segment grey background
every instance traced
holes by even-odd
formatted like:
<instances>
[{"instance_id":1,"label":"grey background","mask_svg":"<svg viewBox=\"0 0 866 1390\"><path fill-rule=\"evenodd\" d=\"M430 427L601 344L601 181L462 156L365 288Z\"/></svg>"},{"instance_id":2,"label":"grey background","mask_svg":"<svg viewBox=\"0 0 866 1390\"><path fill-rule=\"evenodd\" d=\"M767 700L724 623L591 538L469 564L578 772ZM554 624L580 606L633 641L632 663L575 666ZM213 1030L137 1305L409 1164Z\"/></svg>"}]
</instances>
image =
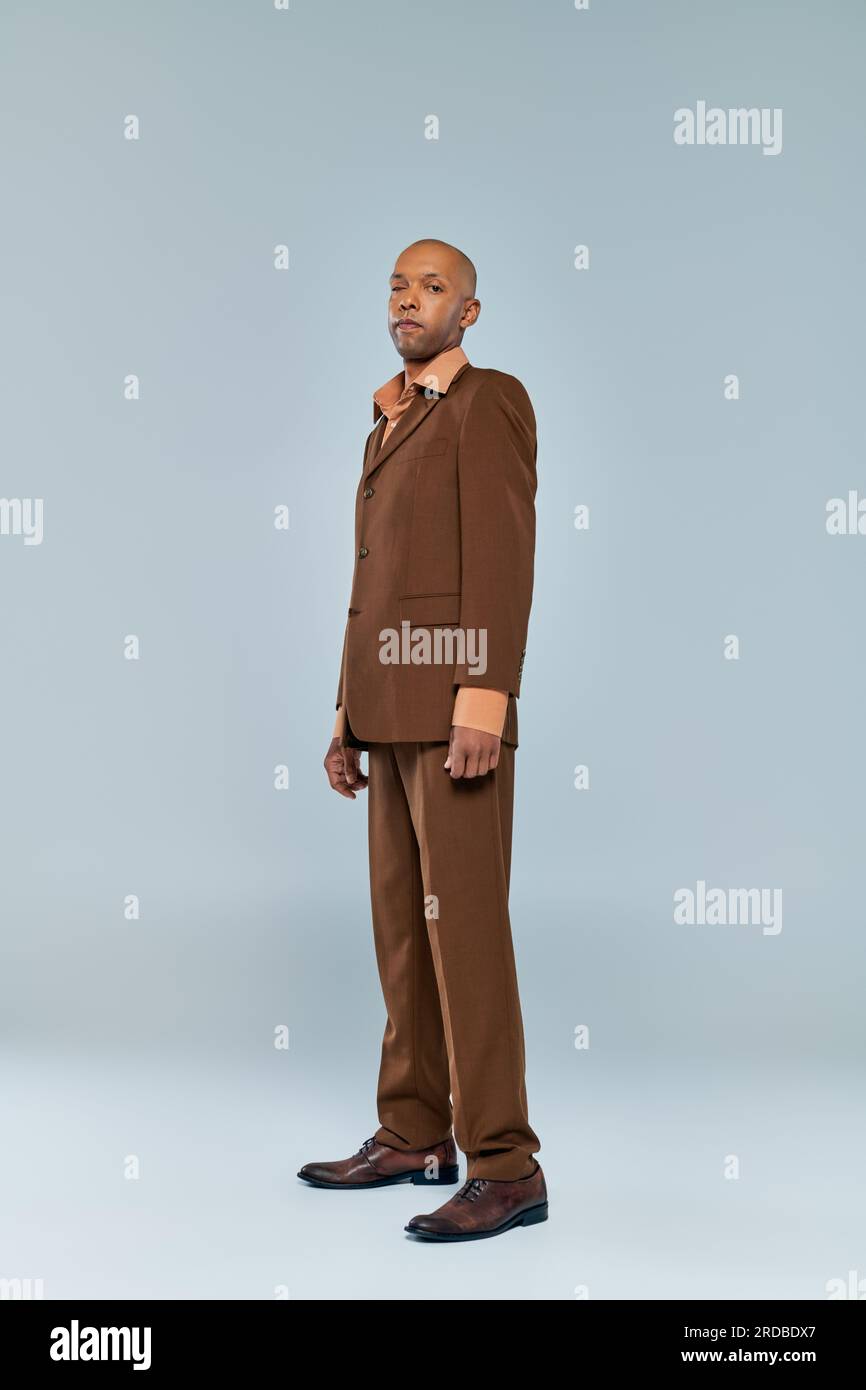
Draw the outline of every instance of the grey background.
<instances>
[{"instance_id":1,"label":"grey background","mask_svg":"<svg viewBox=\"0 0 866 1390\"><path fill-rule=\"evenodd\" d=\"M280 1284L295 1298L572 1298L580 1285L594 1298L827 1297L827 1280L866 1276L863 983L863 537L828 537L826 499L865 487L862 405L864 11L860 3L591 3L326 3L91 3L3 6L3 497L44 497L44 544L0 536L2 699L2 1277L43 1278L45 1295L269 1298ZM530 1117L541 1138L552 1219L493 1241L440 1249L404 1237L405 1220L452 1195L405 1187L352 1196L309 1190L294 1177L303 1161L345 1156L376 1128L375 1085L384 1020L368 914L365 806L331 794L323 776L352 560L352 504L374 389L400 366L385 330L386 279L399 250L425 234L455 242L477 262L482 316L462 344L474 363L513 372L529 389L539 424L538 571L520 710L512 916L526 1028ZM697 102L784 108L783 149L675 147L672 112ZM784 930L674 925L672 892L703 878L713 886L783 888ZM141 375L141 401L122 399L126 374ZM571 268L575 244L591 246L590 271ZM740 374L741 400L723 400L726 373ZM572 788L575 764L590 766L591 791ZM141 661L122 659L128 632L141 637ZM725 634L740 636L741 660L722 659ZM141 922L123 919L128 893L141 895ZM572 527L577 503L593 511L588 534ZM271 526L279 502L292 508L287 534ZM122 139L128 113L141 118L140 141ZM289 765L290 790L273 790L273 768ZM123 1180L125 1155L140 1157L141 1179ZM290 246L289 272L272 269L278 243ZM438 142L422 135L429 112L442 121ZM577 1025L590 1026L591 1049L574 1050ZM273 1049L277 1025L289 1026L290 1050ZM739 1156L740 1180L724 1179L727 1154Z\"/></svg>"}]
</instances>

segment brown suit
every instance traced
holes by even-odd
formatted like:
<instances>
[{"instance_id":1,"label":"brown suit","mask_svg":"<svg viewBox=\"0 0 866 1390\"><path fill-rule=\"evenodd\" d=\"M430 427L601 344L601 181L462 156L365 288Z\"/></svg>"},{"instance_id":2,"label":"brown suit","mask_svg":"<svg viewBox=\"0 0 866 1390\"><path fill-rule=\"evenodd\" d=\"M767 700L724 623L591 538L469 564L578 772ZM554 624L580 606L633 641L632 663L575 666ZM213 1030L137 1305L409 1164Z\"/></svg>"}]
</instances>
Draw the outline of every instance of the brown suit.
<instances>
[{"instance_id":1,"label":"brown suit","mask_svg":"<svg viewBox=\"0 0 866 1390\"><path fill-rule=\"evenodd\" d=\"M345 707L350 730L344 741L364 747L369 741L448 740L456 687L477 685L509 692L502 741L517 746L517 709L532 594L535 529L536 447L534 411L524 387L515 377L498 371L476 368L467 362L457 371L444 395L421 391L383 440L387 422L384 415L368 437L356 500L355 565L336 703ZM382 631L400 632L405 621L415 630L457 629L486 637L486 670L473 669L465 660L446 664L382 664Z\"/></svg>"},{"instance_id":2,"label":"brown suit","mask_svg":"<svg viewBox=\"0 0 866 1390\"><path fill-rule=\"evenodd\" d=\"M384 416L368 436L356 503L354 573L336 704L347 712L343 743L368 749L370 874L375 948L387 1013L378 1086L379 1142L406 1151L436 1145L453 1132L468 1161L468 1176L510 1180L530 1175L540 1143L528 1120L522 1019L508 909L517 713L533 584L536 472L535 417L527 393L516 377L474 367L466 361L453 375L443 393L421 392L387 433ZM492 773L472 779L451 779L444 766L457 688L473 685L509 692L499 763ZM472 669L480 647L456 654L442 647L446 662L381 662L384 631L400 632L403 621L432 640L447 627L486 633L486 666Z\"/></svg>"}]
</instances>

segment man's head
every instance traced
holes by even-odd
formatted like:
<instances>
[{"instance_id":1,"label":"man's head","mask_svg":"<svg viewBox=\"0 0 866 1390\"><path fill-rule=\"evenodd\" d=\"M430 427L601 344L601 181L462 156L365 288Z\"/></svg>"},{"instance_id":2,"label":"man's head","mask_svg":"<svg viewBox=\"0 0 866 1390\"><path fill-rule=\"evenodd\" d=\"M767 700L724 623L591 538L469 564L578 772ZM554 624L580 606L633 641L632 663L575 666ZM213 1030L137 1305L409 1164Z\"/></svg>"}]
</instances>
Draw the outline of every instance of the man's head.
<instances>
[{"instance_id":1,"label":"man's head","mask_svg":"<svg viewBox=\"0 0 866 1390\"><path fill-rule=\"evenodd\" d=\"M434 239L425 239L408 246L398 258L391 276L388 309L388 324L390 335L399 354L406 361L428 361L440 352L461 342L465 329L476 321L481 307L475 296L477 271L468 257L453 245Z\"/></svg>"}]
</instances>

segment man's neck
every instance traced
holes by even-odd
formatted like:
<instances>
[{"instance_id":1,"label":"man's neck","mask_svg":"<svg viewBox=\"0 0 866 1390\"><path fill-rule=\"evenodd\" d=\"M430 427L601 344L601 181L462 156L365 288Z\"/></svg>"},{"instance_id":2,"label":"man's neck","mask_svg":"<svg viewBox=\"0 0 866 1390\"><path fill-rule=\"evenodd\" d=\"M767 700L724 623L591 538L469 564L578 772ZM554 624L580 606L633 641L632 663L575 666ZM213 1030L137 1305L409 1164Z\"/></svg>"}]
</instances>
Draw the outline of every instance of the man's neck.
<instances>
[{"instance_id":1,"label":"man's neck","mask_svg":"<svg viewBox=\"0 0 866 1390\"><path fill-rule=\"evenodd\" d=\"M423 373L433 360L444 352L460 344L456 342L444 344L431 358L422 360L414 359L410 361L404 361L404 387L409 386L417 377Z\"/></svg>"}]
</instances>

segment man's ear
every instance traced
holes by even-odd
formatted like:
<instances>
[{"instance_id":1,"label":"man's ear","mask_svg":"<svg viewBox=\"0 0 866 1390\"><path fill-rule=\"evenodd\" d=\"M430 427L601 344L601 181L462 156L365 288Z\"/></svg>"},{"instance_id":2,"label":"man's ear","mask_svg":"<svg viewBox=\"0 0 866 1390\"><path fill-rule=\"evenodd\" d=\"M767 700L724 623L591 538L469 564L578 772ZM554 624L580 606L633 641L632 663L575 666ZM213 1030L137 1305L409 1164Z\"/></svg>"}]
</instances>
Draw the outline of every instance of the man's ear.
<instances>
[{"instance_id":1,"label":"man's ear","mask_svg":"<svg viewBox=\"0 0 866 1390\"><path fill-rule=\"evenodd\" d=\"M460 325L464 330L474 324L477 320L481 311L481 303L476 299L472 298L465 301L463 312L461 316Z\"/></svg>"}]
</instances>

